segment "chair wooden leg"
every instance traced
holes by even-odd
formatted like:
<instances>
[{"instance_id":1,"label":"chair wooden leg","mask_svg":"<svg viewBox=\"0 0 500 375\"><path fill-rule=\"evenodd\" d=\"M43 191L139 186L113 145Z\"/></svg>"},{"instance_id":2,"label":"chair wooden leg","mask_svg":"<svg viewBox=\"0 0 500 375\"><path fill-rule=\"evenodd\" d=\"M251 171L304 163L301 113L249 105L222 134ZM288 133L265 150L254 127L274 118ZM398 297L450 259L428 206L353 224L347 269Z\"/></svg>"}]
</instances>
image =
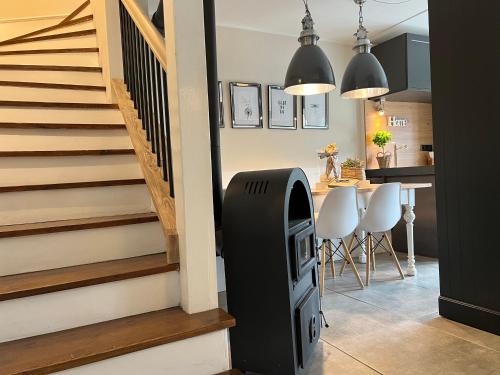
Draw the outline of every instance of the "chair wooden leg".
<instances>
[{"instance_id":1,"label":"chair wooden leg","mask_svg":"<svg viewBox=\"0 0 500 375\"><path fill-rule=\"evenodd\" d=\"M324 293L325 272L326 252L326 242L327 241L323 240L321 250L321 261L320 280L320 296L322 297Z\"/></svg>"},{"instance_id":2,"label":"chair wooden leg","mask_svg":"<svg viewBox=\"0 0 500 375\"><path fill-rule=\"evenodd\" d=\"M332 246L333 246L331 242L329 242L329 247L330 265L332 276L334 278L336 277L335 270L335 266L334 262Z\"/></svg>"},{"instance_id":3,"label":"chair wooden leg","mask_svg":"<svg viewBox=\"0 0 500 375\"><path fill-rule=\"evenodd\" d=\"M402 280L403 279L405 278L399 262L395 253L394 249L390 240L389 239L388 233L386 232L384 237L389 248L394 262L400 274Z\"/></svg>"},{"instance_id":4,"label":"chair wooden leg","mask_svg":"<svg viewBox=\"0 0 500 375\"><path fill-rule=\"evenodd\" d=\"M366 280L365 285L368 286L370 282L370 269L371 265L372 237L371 233L368 233L367 237L366 250Z\"/></svg>"},{"instance_id":5,"label":"chair wooden leg","mask_svg":"<svg viewBox=\"0 0 500 375\"><path fill-rule=\"evenodd\" d=\"M342 265L341 269L340 270L340 276L342 276L344 271L347 264L348 263L346 259L344 259ZM348 247L349 251L349 255L352 248L353 243L356 235L354 234L353 234L350 241ZM352 256L351 258L351 263L352 261Z\"/></svg>"},{"instance_id":6,"label":"chair wooden leg","mask_svg":"<svg viewBox=\"0 0 500 375\"><path fill-rule=\"evenodd\" d=\"M344 242L342 241L341 243L344 249L345 255L345 256L348 260L348 261L351 266L353 272L359 284L362 289L364 288L364 285L361 279L361 278L350 253L352 244L352 240L349 246L346 246Z\"/></svg>"},{"instance_id":7,"label":"chair wooden leg","mask_svg":"<svg viewBox=\"0 0 500 375\"><path fill-rule=\"evenodd\" d=\"M375 252L376 251L372 250L371 259L372 267L371 267L374 272L376 271L376 267Z\"/></svg>"}]
</instances>

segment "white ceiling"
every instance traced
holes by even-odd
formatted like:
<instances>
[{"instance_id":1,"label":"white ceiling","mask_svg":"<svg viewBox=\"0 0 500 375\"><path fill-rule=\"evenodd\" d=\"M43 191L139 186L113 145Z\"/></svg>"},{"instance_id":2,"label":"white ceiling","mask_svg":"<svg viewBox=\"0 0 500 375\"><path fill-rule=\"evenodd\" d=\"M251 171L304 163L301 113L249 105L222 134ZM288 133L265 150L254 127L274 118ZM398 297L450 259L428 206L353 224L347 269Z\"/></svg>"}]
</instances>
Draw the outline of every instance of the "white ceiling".
<instances>
[{"instance_id":1,"label":"white ceiling","mask_svg":"<svg viewBox=\"0 0 500 375\"><path fill-rule=\"evenodd\" d=\"M216 0L216 20L218 25L223 26L253 30L297 37L301 29L301 20L304 15L304 6L302 0ZM375 42L380 42L406 32L428 35L427 0L367 0L364 9L365 25L370 32L369 37ZM354 40L353 35L357 28L358 20L358 9L352 0L309 0L309 7L315 23L315 27L322 40L344 44L352 44Z\"/></svg>"}]
</instances>

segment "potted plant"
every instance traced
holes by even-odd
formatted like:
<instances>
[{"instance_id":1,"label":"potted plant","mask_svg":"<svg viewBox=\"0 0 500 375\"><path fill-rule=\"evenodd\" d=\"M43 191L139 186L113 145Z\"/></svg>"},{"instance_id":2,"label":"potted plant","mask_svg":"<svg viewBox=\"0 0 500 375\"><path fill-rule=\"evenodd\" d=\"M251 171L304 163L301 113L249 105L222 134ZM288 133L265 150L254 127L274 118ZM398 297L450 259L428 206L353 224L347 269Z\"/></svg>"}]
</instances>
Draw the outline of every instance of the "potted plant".
<instances>
[{"instance_id":1,"label":"potted plant","mask_svg":"<svg viewBox=\"0 0 500 375\"><path fill-rule=\"evenodd\" d=\"M348 159L341 164L341 174L342 178L362 180L366 179L364 164L364 162L356 158L354 159L350 158L346 158Z\"/></svg>"},{"instance_id":2,"label":"potted plant","mask_svg":"<svg viewBox=\"0 0 500 375\"><path fill-rule=\"evenodd\" d=\"M389 151L385 152L385 146L391 141L392 137L392 133L388 131L377 131L374 136L372 140L374 144L380 147L382 151L377 153L377 160L380 168L386 168L390 167L390 163L392 154Z\"/></svg>"}]
</instances>

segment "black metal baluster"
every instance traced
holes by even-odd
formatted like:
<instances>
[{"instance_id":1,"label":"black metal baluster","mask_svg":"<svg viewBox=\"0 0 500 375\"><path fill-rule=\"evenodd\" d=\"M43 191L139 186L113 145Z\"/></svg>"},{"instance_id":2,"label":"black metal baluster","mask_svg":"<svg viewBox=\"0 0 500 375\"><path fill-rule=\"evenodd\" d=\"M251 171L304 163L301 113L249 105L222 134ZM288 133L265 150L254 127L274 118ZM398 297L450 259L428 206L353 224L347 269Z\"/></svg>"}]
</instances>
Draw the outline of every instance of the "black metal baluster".
<instances>
[{"instance_id":1,"label":"black metal baluster","mask_svg":"<svg viewBox=\"0 0 500 375\"><path fill-rule=\"evenodd\" d=\"M147 97L146 82L147 82L145 66L145 61L144 44L145 42L143 36L139 32L139 58L140 76L139 85L141 93L141 119L143 123L143 127L145 128L146 132L146 137L147 141L150 141L150 131L149 124L147 116L146 107L148 99Z\"/></svg>"},{"instance_id":2,"label":"black metal baluster","mask_svg":"<svg viewBox=\"0 0 500 375\"><path fill-rule=\"evenodd\" d=\"M148 141L152 142L153 135L152 130L149 107L150 103L149 83L148 70L148 59L147 44L144 38L142 36L142 51L143 57L142 61L143 75L143 81L142 85L144 89L145 94L144 109L145 120L147 125L148 133Z\"/></svg>"},{"instance_id":3,"label":"black metal baluster","mask_svg":"<svg viewBox=\"0 0 500 375\"><path fill-rule=\"evenodd\" d=\"M127 66L126 52L125 37L126 32L125 31L124 9L122 2L120 0L119 5L120 29L121 40L122 58L124 77L124 81L127 86L127 89L129 89L128 85Z\"/></svg>"},{"instance_id":4,"label":"black metal baluster","mask_svg":"<svg viewBox=\"0 0 500 375\"><path fill-rule=\"evenodd\" d=\"M157 157L157 166L161 166L161 158L160 141L159 122L158 99L157 75L156 66L156 58L152 52L150 54L151 61L150 59L152 76L151 82L152 88L152 104L154 116L153 117L153 124L155 131L155 146Z\"/></svg>"},{"instance_id":5,"label":"black metal baluster","mask_svg":"<svg viewBox=\"0 0 500 375\"><path fill-rule=\"evenodd\" d=\"M146 61L148 73L148 80L147 85L149 98L148 107L150 114L151 138L151 149L153 153L157 152L156 142L157 140L156 124L154 110L154 91L153 86L154 80L152 68L152 51L146 43L147 53L147 61Z\"/></svg>"},{"instance_id":6,"label":"black metal baluster","mask_svg":"<svg viewBox=\"0 0 500 375\"><path fill-rule=\"evenodd\" d=\"M124 74L126 78L127 87L130 93L130 96L133 102L134 101L133 78L132 79L131 68L132 61L131 54L131 46L130 39L131 35L130 30L129 17L128 12L122 4L124 15L124 29L125 33L124 38L124 44L126 49L126 53L124 57L127 61L126 66L127 64L126 70Z\"/></svg>"},{"instance_id":7,"label":"black metal baluster","mask_svg":"<svg viewBox=\"0 0 500 375\"><path fill-rule=\"evenodd\" d=\"M170 123L169 113L168 94L168 89L167 76L165 71L163 69L164 94L164 101L165 121L165 125L167 148L167 154L168 176L168 180L170 189L170 193L171 197L175 197L174 190L174 186L172 154L171 140Z\"/></svg>"},{"instance_id":8,"label":"black metal baluster","mask_svg":"<svg viewBox=\"0 0 500 375\"><path fill-rule=\"evenodd\" d=\"M138 114L139 119L143 119L142 107L143 99L143 91L141 87L141 71L140 64L141 58L140 51L139 47L140 35L139 31L137 27L134 22L134 30L135 38L134 44L135 44L134 48L135 52L135 65L136 73L134 74L135 78L135 83L137 90L137 101L136 103ZM143 121L142 124L143 128L145 129L145 125Z\"/></svg>"},{"instance_id":9,"label":"black metal baluster","mask_svg":"<svg viewBox=\"0 0 500 375\"><path fill-rule=\"evenodd\" d=\"M134 104L134 107L136 107L137 96L135 80L135 73L136 75L135 66L134 43L133 45L134 37L132 19L126 10L126 18L128 33L127 41L128 45L129 53L129 72L128 72L130 79L130 92L131 98Z\"/></svg>"},{"instance_id":10,"label":"black metal baluster","mask_svg":"<svg viewBox=\"0 0 500 375\"><path fill-rule=\"evenodd\" d=\"M164 99L163 78L163 69L161 65L158 60L156 60L157 84L158 115L159 139L160 143L161 165L163 177L165 181L168 181L168 177L167 164L169 162L167 158L166 146L165 125L164 105L166 101Z\"/></svg>"}]
</instances>

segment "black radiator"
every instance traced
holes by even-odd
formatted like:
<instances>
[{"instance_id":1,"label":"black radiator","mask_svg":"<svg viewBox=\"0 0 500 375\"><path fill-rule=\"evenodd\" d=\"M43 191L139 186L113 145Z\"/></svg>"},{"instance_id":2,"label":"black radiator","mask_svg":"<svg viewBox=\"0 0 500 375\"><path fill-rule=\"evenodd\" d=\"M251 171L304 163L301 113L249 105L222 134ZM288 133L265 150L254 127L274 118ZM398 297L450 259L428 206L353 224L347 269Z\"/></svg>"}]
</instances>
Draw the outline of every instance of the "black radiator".
<instances>
[{"instance_id":1,"label":"black radiator","mask_svg":"<svg viewBox=\"0 0 500 375\"><path fill-rule=\"evenodd\" d=\"M236 326L230 330L231 351L233 367L244 371L270 375L285 375L302 374L320 336L320 321L317 260L316 256L314 222L310 187L302 169L284 169L238 173L231 181L226 191L223 209L223 225L228 311L236 318Z\"/></svg>"}]
</instances>

